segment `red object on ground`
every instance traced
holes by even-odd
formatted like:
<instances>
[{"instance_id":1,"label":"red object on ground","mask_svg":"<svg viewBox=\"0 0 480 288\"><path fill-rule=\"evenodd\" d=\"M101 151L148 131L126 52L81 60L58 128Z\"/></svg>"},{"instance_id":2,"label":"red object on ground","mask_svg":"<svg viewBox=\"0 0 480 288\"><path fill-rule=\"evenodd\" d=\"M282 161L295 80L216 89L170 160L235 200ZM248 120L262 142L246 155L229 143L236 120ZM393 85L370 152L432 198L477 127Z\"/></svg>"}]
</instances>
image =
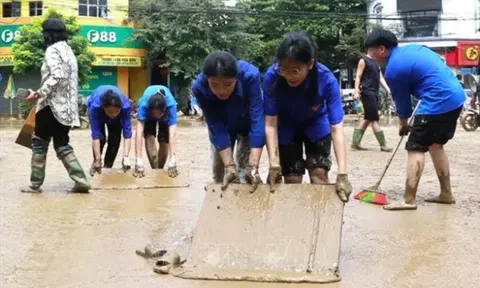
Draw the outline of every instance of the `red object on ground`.
<instances>
[{"instance_id":1,"label":"red object on ground","mask_svg":"<svg viewBox=\"0 0 480 288\"><path fill-rule=\"evenodd\" d=\"M384 205L388 204L388 201L385 193L378 192L370 190L362 190L354 196L354 198L363 202L370 203L378 205Z\"/></svg>"}]
</instances>

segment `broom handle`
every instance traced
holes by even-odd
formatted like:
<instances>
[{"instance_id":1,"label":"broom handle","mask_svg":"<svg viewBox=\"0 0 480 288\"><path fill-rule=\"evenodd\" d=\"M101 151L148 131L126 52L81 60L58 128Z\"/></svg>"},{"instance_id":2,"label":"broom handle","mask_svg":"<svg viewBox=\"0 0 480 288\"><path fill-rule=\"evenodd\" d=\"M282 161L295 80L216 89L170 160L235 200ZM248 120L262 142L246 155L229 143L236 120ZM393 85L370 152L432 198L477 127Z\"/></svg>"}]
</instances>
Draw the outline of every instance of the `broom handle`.
<instances>
[{"instance_id":1,"label":"broom handle","mask_svg":"<svg viewBox=\"0 0 480 288\"><path fill-rule=\"evenodd\" d=\"M391 155L385 168L382 175L376 185L374 190L377 190L381 183L395 155L405 136L406 135L403 135L398 142L394 150ZM408 123L408 124L410 127L413 122L413 120L415 116L417 110L420 104L421 100L419 100L415 108L412 113L412 115L409 120Z\"/></svg>"}]
</instances>

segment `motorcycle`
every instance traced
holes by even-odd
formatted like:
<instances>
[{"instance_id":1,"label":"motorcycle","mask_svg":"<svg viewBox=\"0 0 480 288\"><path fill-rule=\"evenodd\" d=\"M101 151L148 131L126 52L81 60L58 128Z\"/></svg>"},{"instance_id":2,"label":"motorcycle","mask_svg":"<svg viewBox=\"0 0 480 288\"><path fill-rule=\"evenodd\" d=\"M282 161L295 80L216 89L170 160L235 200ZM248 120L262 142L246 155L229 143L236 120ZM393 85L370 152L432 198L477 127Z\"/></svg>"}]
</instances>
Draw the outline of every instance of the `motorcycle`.
<instances>
[{"instance_id":1,"label":"motorcycle","mask_svg":"<svg viewBox=\"0 0 480 288\"><path fill-rule=\"evenodd\" d=\"M344 94L342 98L342 106L345 115L350 114L356 114L358 113L356 105L356 101L355 101L352 93L347 93L349 94Z\"/></svg>"},{"instance_id":2,"label":"motorcycle","mask_svg":"<svg viewBox=\"0 0 480 288\"><path fill-rule=\"evenodd\" d=\"M469 102L469 108L468 105L464 105L463 112L460 118L460 122L462 126L466 131L471 132L476 130L480 125L480 104L479 100L480 92L480 76L478 75L468 74L464 76L464 82L465 88L469 89L474 93Z\"/></svg>"}]
</instances>

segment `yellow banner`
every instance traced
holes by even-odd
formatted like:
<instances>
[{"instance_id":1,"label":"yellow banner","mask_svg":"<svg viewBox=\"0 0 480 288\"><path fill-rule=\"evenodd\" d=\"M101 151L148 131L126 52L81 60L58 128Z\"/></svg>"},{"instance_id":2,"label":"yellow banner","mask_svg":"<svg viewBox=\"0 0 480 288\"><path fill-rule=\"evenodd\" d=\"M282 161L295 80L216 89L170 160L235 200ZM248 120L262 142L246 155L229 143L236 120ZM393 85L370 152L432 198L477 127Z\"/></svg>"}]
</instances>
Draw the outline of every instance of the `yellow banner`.
<instances>
[{"instance_id":1,"label":"yellow banner","mask_svg":"<svg viewBox=\"0 0 480 288\"><path fill-rule=\"evenodd\" d=\"M0 55L0 66L13 66L13 55Z\"/></svg>"},{"instance_id":2,"label":"yellow banner","mask_svg":"<svg viewBox=\"0 0 480 288\"><path fill-rule=\"evenodd\" d=\"M142 65L142 59L141 57L129 56L116 56L102 55L98 55L92 65L97 66L110 66L131 67L141 67Z\"/></svg>"}]
</instances>

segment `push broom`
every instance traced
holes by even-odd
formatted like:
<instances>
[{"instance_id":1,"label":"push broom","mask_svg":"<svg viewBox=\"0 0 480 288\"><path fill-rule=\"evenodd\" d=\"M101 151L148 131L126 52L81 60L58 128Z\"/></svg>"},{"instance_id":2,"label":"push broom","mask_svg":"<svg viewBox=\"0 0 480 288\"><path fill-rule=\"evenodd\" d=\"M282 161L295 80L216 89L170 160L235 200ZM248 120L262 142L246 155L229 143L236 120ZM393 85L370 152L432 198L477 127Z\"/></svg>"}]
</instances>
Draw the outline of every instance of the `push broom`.
<instances>
[{"instance_id":1,"label":"push broom","mask_svg":"<svg viewBox=\"0 0 480 288\"><path fill-rule=\"evenodd\" d=\"M388 204L386 193L379 189L381 183L395 155L404 138L404 134L400 139L398 143L393 151L383 172L378 182L373 186L367 189L363 189L354 196L354 198L363 202L375 204L380 205L384 205ZM408 122L409 127L412 124L415 114L419 106L420 102L419 100L413 112L411 117Z\"/></svg>"}]
</instances>

